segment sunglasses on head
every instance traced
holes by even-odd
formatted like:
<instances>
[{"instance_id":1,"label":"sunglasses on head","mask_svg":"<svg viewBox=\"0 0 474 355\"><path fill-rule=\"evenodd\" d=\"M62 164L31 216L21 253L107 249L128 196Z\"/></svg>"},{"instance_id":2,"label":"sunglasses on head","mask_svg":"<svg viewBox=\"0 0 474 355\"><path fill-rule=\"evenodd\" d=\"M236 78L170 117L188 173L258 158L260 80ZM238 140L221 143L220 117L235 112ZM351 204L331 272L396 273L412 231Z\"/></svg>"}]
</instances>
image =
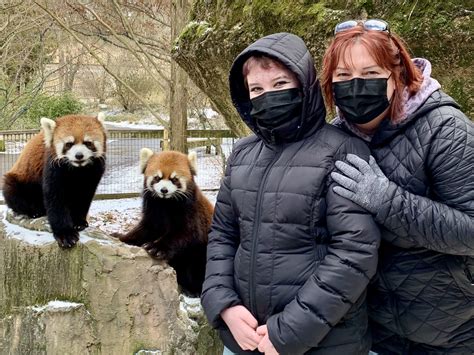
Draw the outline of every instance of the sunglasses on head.
<instances>
[{"instance_id":1,"label":"sunglasses on head","mask_svg":"<svg viewBox=\"0 0 474 355\"><path fill-rule=\"evenodd\" d=\"M366 30L370 30L386 32L390 35L390 31L389 24L383 20L375 19L364 20L350 20L342 22L336 25L334 30L334 34L345 31L351 29L360 25Z\"/></svg>"}]
</instances>

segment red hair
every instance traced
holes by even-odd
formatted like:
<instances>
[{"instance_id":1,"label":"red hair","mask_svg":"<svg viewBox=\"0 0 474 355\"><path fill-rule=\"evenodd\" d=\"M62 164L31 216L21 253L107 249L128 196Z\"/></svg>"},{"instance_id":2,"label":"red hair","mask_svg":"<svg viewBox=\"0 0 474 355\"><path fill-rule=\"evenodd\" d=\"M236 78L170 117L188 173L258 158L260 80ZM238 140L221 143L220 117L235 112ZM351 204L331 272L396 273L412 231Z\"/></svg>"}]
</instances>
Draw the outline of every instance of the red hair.
<instances>
[{"instance_id":1,"label":"red hair","mask_svg":"<svg viewBox=\"0 0 474 355\"><path fill-rule=\"evenodd\" d=\"M322 71L321 76L321 85L327 103L332 109L335 105L332 84L332 77L337 65L341 59L345 62L345 54L352 49L353 44L359 43L364 46L379 66L391 72L391 77L394 81L395 85L395 89L391 101L389 114L392 122L396 122L402 118L403 114L403 91L406 88L410 96L414 95L419 90L423 80L422 74L413 63L405 45L399 37L392 33L388 33L384 31L366 30L360 25L353 28L337 33L324 54ZM350 63L343 63L350 68Z\"/></svg>"},{"instance_id":2,"label":"red hair","mask_svg":"<svg viewBox=\"0 0 474 355\"><path fill-rule=\"evenodd\" d=\"M242 72L244 80L245 87L248 89L247 77L252 67L258 66L264 69L268 69L272 67L276 67L282 69L289 70L282 62L277 59L259 53L255 53L247 59L244 63L242 67ZM299 81L294 73L290 69L291 74L295 76L295 78Z\"/></svg>"}]
</instances>

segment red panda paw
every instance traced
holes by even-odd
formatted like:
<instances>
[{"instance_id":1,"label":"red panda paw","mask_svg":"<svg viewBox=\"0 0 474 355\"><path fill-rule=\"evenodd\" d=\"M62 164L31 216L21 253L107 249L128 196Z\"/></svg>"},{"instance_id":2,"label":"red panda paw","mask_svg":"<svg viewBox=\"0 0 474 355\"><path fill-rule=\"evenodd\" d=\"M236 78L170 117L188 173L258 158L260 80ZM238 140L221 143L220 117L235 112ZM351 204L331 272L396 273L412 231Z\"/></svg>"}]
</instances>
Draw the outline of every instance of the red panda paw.
<instances>
[{"instance_id":1,"label":"red panda paw","mask_svg":"<svg viewBox=\"0 0 474 355\"><path fill-rule=\"evenodd\" d=\"M79 240L79 235L76 231L72 231L74 232L60 234L54 233L54 237L58 243L61 248L68 249L74 247Z\"/></svg>"},{"instance_id":2,"label":"red panda paw","mask_svg":"<svg viewBox=\"0 0 474 355\"><path fill-rule=\"evenodd\" d=\"M82 231L88 227L89 226L87 221L82 221L80 222L79 222L74 225L74 229L77 231Z\"/></svg>"},{"instance_id":3,"label":"red panda paw","mask_svg":"<svg viewBox=\"0 0 474 355\"><path fill-rule=\"evenodd\" d=\"M159 259L166 259L165 254L164 252L160 250L159 245L157 242L149 242L144 244L143 243L143 247L150 256Z\"/></svg>"}]
</instances>

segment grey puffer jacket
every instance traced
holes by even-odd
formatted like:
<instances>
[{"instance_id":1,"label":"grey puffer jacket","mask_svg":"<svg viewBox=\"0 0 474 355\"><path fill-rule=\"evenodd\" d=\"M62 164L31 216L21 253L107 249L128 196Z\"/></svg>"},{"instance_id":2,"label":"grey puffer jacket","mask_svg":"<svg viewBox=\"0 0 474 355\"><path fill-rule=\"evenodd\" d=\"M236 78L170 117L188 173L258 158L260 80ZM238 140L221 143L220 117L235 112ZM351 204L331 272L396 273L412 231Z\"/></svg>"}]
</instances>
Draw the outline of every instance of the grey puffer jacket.
<instances>
[{"instance_id":1,"label":"grey puffer jacket","mask_svg":"<svg viewBox=\"0 0 474 355\"><path fill-rule=\"evenodd\" d=\"M374 284L370 286L369 307L369 316L373 322L374 349L379 352L438 354L443 353L474 354L474 131L473 124L459 109L458 105L448 96L438 89L430 92L412 113L395 126L386 121L379 128L368 144L378 164L391 182L382 206L374 217L381 227L382 233L378 272ZM335 123L351 132L357 131L339 118ZM425 81L429 80L429 73L425 73Z\"/></svg>"},{"instance_id":2,"label":"grey puffer jacket","mask_svg":"<svg viewBox=\"0 0 474 355\"><path fill-rule=\"evenodd\" d=\"M328 177L337 159L343 159L348 152L360 154L367 160L369 152L364 143L325 123L325 111L311 56L301 38L285 33L266 36L242 52L233 65L230 76L231 94L237 109L246 123L257 134L238 141L230 157L218 196L209 239L207 268L201 301L211 326L220 329L224 344L234 352L247 353L240 349L220 316L221 312L231 306L244 305L254 316L260 325L267 324L270 340L280 354L367 354L370 344L366 312L365 289L376 269L380 233L369 213L353 203L333 193ZM274 145L264 140L249 115L251 104L242 78L242 64L254 52L264 53L278 59L294 72L302 85L303 107L300 132L295 140Z\"/></svg>"}]
</instances>

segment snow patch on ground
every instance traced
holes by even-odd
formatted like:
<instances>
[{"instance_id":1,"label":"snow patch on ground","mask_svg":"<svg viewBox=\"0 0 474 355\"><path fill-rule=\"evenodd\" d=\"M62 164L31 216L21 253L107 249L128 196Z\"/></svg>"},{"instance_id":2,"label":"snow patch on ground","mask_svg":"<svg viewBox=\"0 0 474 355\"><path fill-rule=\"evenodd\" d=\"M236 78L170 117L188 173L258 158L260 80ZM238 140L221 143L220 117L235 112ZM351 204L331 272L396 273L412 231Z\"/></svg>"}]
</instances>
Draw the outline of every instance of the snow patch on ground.
<instances>
[{"instance_id":1,"label":"snow patch on ground","mask_svg":"<svg viewBox=\"0 0 474 355\"><path fill-rule=\"evenodd\" d=\"M138 123L128 121L114 122L106 121L104 122L106 129L112 130L115 129L126 129L147 130L160 130L164 129L164 127L160 125L147 123L145 122L136 122Z\"/></svg>"},{"instance_id":2,"label":"snow patch on ground","mask_svg":"<svg viewBox=\"0 0 474 355\"><path fill-rule=\"evenodd\" d=\"M108 236L114 232L125 233L129 231L140 221L141 217L142 201L141 197L133 198L106 200L94 200L90 206L88 221L90 226L99 229ZM44 245L56 242L52 234L47 232L33 231L11 223L7 221L5 217L7 208L6 205L0 205L0 215L5 228L6 235L33 245ZM86 235L87 229L80 233L80 242L85 243L93 241L103 244L110 244L114 242L110 240L92 238ZM217 197L217 191L203 191L204 194L214 205Z\"/></svg>"},{"instance_id":3,"label":"snow patch on ground","mask_svg":"<svg viewBox=\"0 0 474 355\"><path fill-rule=\"evenodd\" d=\"M94 200L91 205L89 212L89 225L94 227L109 235L115 232L124 233L129 231L140 221L141 217L142 201L141 197L133 198L107 200ZM209 200L213 204L215 204L218 191L204 191L203 193Z\"/></svg>"}]
</instances>

